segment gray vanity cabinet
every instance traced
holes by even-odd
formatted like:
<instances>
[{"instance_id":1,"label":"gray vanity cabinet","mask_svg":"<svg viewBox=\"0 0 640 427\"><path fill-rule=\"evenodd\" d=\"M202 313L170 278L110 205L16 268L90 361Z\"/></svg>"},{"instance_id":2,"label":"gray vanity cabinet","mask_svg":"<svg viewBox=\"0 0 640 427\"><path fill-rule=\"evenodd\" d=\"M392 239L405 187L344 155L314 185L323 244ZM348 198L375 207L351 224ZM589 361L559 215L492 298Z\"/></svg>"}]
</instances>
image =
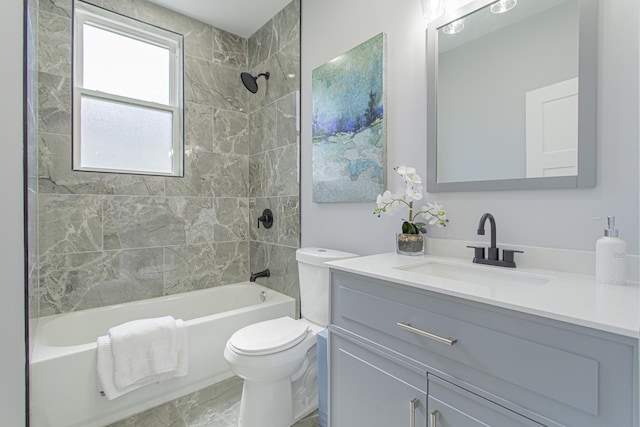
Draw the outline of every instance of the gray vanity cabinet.
<instances>
[{"instance_id":1,"label":"gray vanity cabinet","mask_svg":"<svg viewBox=\"0 0 640 427\"><path fill-rule=\"evenodd\" d=\"M331 349L332 376L341 385L332 389L331 426L408 426L426 426L427 373L423 370L415 369L393 360L383 353L378 353L365 345L357 345L337 335L332 340Z\"/></svg>"},{"instance_id":2,"label":"gray vanity cabinet","mask_svg":"<svg viewBox=\"0 0 640 427\"><path fill-rule=\"evenodd\" d=\"M329 343L329 421L331 427L397 427L412 426L411 414L415 426L515 426L638 427L638 343L631 338L408 286L331 269L331 311Z\"/></svg>"},{"instance_id":3,"label":"gray vanity cabinet","mask_svg":"<svg viewBox=\"0 0 640 427\"><path fill-rule=\"evenodd\" d=\"M494 403L467 391L462 388L433 376L429 374L428 387L429 391L428 400L430 427L538 427L542 425Z\"/></svg>"}]
</instances>

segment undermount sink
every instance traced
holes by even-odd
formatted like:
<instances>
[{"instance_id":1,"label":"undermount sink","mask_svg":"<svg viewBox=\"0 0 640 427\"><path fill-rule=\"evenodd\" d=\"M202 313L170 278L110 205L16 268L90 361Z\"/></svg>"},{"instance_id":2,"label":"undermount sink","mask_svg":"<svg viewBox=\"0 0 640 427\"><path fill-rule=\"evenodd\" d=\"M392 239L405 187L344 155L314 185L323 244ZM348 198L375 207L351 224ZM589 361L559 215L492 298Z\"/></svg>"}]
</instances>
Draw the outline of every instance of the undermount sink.
<instances>
[{"instance_id":1,"label":"undermount sink","mask_svg":"<svg viewBox=\"0 0 640 427\"><path fill-rule=\"evenodd\" d=\"M461 264L440 262L431 260L422 263L396 267L394 268L406 271L446 279L481 285L487 285L491 286L500 284L511 285L541 285L546 283L553 279L553 277L539 274L502 269L504 267L478 266L469 266Z\"/></svg>"}]
</instances>

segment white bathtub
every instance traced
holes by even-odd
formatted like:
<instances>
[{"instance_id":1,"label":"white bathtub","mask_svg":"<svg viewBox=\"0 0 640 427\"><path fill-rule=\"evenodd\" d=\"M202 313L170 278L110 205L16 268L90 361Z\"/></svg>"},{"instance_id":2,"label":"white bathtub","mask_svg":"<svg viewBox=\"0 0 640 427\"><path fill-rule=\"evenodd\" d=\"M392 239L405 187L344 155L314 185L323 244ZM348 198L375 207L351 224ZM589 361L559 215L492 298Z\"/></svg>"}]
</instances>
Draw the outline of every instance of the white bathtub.
<instances>
[{"instance_id":1,"label":"white bathtub","mask_svg":"<svg viewBox=\"0 0 640 427\"><path fill-rule=\"evenodd\" d=\"M173 399L200 389L232 376L223 356L224 344L234 332L242 327L263 320L295 314L295 300L277 292L249 282L245 282L175 295L33 319L31 332L35 331L34 347L30 364L31 427L82 427L103 426ZM96 363L96 338L105 335L109 328L127 321L168 315L185 320L188 326L189 344L189 375L147 386L110 401L100 396L97 390ZM262 291L266 297L265 301L260 300Z\"/></svg>"}]
</instances>

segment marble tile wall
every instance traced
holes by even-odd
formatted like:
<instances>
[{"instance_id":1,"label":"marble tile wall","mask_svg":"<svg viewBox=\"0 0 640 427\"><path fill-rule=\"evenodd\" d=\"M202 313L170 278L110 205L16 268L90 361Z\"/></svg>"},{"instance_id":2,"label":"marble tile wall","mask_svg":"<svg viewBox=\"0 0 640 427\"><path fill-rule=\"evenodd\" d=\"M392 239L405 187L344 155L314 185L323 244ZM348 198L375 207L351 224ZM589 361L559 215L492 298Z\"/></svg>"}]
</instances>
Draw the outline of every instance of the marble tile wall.
<instances>
[{"instance_id":1,"label":"marble tile wall","mask_svg":"<svg viewBox=\"0 0 640 427\"><path fill-rule=\"evenodd\" d=\"M249 127L249 207L251 220L258 218L266 207L274 212L274 226L270 229L250 227L250 253L251 271L259 271L269 267L272 277L257 279L260 283L294 297L299 301L299 289L297 265L294 252L300 246L300 229L298 155L296 104L300 85L300 0L294 0L248 39L248 65L254 75L268 71L271 75L268 81L262 79L258 80L259 91L248 98Z\"/></svg>"},{"instance_id":2,"label":"marble tile wall","mask_svg":"<svg viewBox=\"0 0 640 427\"><path fill-rule=\"evenodd\" d=\"M300 240L298 149L296 126L296 93L299 89L300 49L300 0L294 0L247 40L142 0L90 0L91 3L185 35L185 177L175 178L71 171L71 0L40 0L32 15L38 19L33 81L34 131L29 145L33 158L33 195L29 209L34 219L29 238L33 240L34 283L30 289L32 316L41 316L199 289L247 280L250 272L270 268L272 278L257 281L300 300L295 252ZM114 426L170 427L237 425L241 380L234 378L118 422ZM259 92L253 96L239 82L239 72L247 70L255 74L267 70L272 74L267 84L261 79ZM266 206L273 210L276 220L272 229L256 228L258 217ZM317 425L317 413L295 425L301 427Z\"/></svg>"},{"instance_id":3,"label":"marble tile wall","mask_svg":"<svg viewBox=\"0 0 640 427\"><path fill-rule=\"evenodd\" d=\"M79 172L71 171L71 0L40 0L37 31L37 93L38 101L37 122L37 155L37 209L29 210L37 216L37 231L38 257L38 286L32 289L34 311L41 316L210 287L247 280L250 272L249 136L248 93L239 82L239 73L248 67L248 40L142 0L90 0L92 4L183 34L185 59L185 174L184 178Z\"/></svg>"},{"instance_id":4,"label":"marble tile wall","mask_svg":"<svg viewBox=\"0 0 640 427\"><path fill-rule=\"evenodd\" d=\"M38 4L38 0L28 0L26 11L26 38L27 50L26 83L27 87L26 110L27 137L26 146L26 187L27 219L26 223L27 229L27 281L28 307L29 317L36 317L38 313L38 253L37 238L38 234L37 211L38 173L37 166L38 162L37 155L37 111L38 107L37 74L38 65L37 58ZM29 349L33 349L33 342L34 334L29 334Z\"/></svg>"}]
</instances>

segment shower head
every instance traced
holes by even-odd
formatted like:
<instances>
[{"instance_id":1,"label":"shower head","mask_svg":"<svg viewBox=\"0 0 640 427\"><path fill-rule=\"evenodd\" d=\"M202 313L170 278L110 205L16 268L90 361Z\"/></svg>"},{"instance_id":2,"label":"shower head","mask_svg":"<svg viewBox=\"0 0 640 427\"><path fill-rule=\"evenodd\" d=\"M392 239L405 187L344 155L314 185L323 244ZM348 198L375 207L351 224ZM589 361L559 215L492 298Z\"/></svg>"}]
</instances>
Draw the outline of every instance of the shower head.
<instances>
[{"instance_id":1,"label":"shower head","mask_svg":"<svg viewBox=\"0 0 640 427\"><path fill-rule=\"evenodd\" d=\"M247 72L241 72L241 78L242 82L247 89L251 92L255 94L258 90L257 79L263 75L267 81L271 73L268 72L259 74L255 77Z\"/></svg>"}]
</instances>

